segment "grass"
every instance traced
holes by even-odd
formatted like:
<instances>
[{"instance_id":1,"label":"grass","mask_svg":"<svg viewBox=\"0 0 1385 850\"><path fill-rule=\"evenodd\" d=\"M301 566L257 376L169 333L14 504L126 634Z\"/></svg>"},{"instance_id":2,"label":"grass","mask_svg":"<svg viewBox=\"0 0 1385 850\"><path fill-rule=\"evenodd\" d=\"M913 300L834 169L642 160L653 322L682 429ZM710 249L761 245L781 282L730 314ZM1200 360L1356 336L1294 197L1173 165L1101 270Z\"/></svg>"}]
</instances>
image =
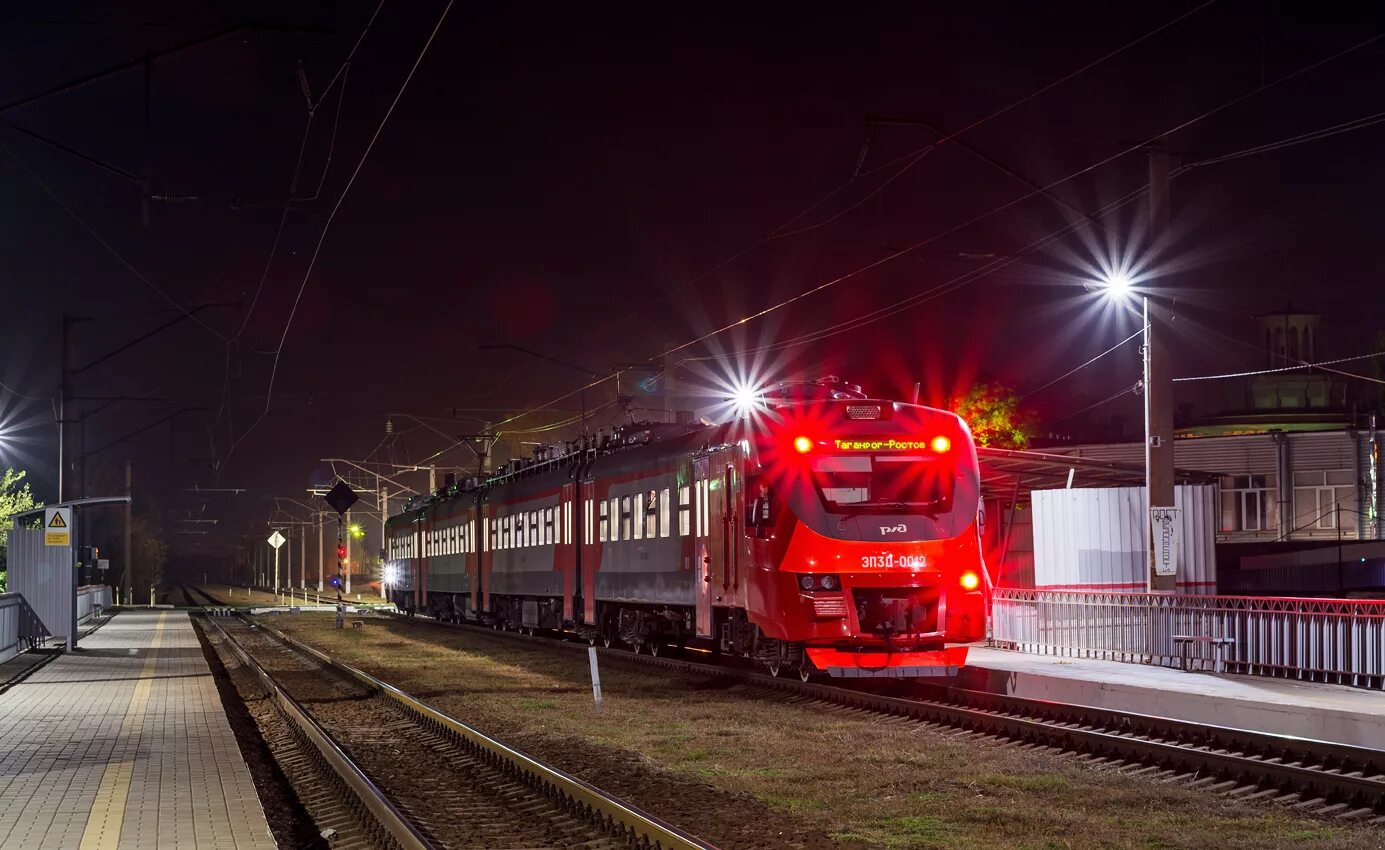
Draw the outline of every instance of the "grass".
<instances>
[{"instance_id":1,"label":"grass","mask_svg":"<svg viewBox=\"0 0 1385 850\"><path fill-rule=\"evenodd\" d=\"M774 826L774 834L799 830L793 846L911 848L1278 848L1385 848L1385 830L1339 824L1264 806L1240 804L1079 764L1074 759L971 740L921 726L836 714L752 696L744 688L610 666L602 670L603 712L593 711L586 656L403 620L369 620L363 631L334 630L330 615L275 616L272 623L413 693L426 693L429 703L587 779L724 848L768 846L767 839L750 837L726 826L732 810Z\"/></svg>"}]
</instances>

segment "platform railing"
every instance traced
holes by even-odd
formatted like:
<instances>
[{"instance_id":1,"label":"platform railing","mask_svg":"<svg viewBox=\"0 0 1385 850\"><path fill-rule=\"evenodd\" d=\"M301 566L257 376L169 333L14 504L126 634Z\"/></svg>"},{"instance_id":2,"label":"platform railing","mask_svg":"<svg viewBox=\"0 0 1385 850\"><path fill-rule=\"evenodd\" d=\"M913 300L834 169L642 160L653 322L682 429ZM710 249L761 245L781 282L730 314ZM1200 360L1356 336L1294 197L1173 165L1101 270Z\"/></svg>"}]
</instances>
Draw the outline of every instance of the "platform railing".
<instances>
[{"instance_id":1,"label":"platform railing","mask_svg":"<svg viewBox=\"0 0 1385 850\"><path fill-rule=\"evenodd\" d=\"M1379 689L1385 688L1385 601L1225 596L1190 596L1161 594L995 588L993 595L992 644L1035 654L1091 658L1290 678Z\"/></svg>"},{"instance_id":2,"label":"platform railing","mask_svg":"<svg viewBox=\"0 0 1385 850\"><path fill-rule=\"evenodd\" d=\"M92 616L97 615L102 611L111 607L112 603L112 595L111 588L106 585L88 585L77 588L77 618L78 624L84 622Z\"/></svg>"},{"instance_id":3,"label":"platform railing","mask_svg":"<svg viewBox=\"0 0 1385 850\"><path fill-rule=\"evenodd\" d=\"M11 592L0 594L0 662L6 661L21 652L34 646L48 634L43 625L20 593Z\"/></svg>"}]
</instances>

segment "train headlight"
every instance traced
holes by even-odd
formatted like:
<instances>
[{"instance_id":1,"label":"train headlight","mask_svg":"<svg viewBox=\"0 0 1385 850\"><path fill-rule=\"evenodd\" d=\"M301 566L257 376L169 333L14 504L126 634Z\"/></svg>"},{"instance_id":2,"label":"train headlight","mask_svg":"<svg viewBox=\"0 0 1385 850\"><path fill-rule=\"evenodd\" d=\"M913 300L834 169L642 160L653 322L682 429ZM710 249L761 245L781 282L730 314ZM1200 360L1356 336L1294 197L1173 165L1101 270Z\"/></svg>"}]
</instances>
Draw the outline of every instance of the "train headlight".
<instances>
[{"instance_id":1,"label":"train headlight","mask_svg":"<svg viewBox=\"0 0 1385 850\"><path fill-rule=\"evenodd\" d=\"M946 435L938 435L933 438L930 444L933 451L940 454L948 452L951 447L951 441Z\"/></svg>"},{"instance_id":2,"label":"train headlight","mask_svg":"<svg viewBox=\"0 0 1385 850\"><path fill-rule=\"evenodd\" d=\"M814 577L810 575L803 575L799 580L800 587L804 590L813 590L815 585Z\"/></svg>"},{"instance_id":3,"label":"train headlight","mask_svg":"<svg viewBox=\"0 0 1385 850\"><path fill-rule=\"evenodd\" d=\"M797 436L793 441L793 446L796 451L801 454L805 454L813 450L813 440L806 436Z\"/></svg>"},{"instance_id":4,"label":"train headlight","mask_svg":"<svg viewBox=\"0 0 1385 850\"><path fill-rule=\"evenodd\" d=\"M832 575L826 575L821 577L820 581L820 585L823 590L831 591L838 589L838 581L836 577Z\"/></svg>"},{"instance_id":5,"label":"train headlight","mask_svg":"<svg viewBox=\"0 0 1385 850\"><path fill-rule=\"evenodd\" d=\"M387 565L383 568L382 581L387 584L396 585L399 579L399 568L395 565Z\"/></svg>"},{"instance_id":6,"label":"train headlight","mask_svg":"<svg viewBox=\"0 0 1385 850\"><path fill-rule=\"evenodd\" d=\"M980 576L976 572L970 571L965 571L960 578L960 583L964 590L971 591L975 590L980 586L981 582Z\"/></svg>"}]
</instances>

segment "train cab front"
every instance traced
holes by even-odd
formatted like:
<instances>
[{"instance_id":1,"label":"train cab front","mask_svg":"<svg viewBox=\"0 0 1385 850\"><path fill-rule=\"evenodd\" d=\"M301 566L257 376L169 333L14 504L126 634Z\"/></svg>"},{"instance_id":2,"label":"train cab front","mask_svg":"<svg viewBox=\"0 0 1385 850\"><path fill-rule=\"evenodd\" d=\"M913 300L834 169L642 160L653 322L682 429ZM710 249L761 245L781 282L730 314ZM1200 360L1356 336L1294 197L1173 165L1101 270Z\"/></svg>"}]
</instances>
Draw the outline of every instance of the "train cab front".
<instances>
[{"instance_id":1,"label":"train cab front","mask_svg":"<svg viewBox=\"0 0 1385 850\"><path fill-rule=\"evenodd\" d=\"M757 568L749 599L750 616L768 638L801 647L804 667L838 677L908 677L953 675L966 663L967 643L985 637L989 582L983 565L977 525L980 495L977 461L969 430L957 416L943 410L865 399L800 405L785 410L757 445L758 452L747 473L748 527Z\"/></svg>"}]
</instances>

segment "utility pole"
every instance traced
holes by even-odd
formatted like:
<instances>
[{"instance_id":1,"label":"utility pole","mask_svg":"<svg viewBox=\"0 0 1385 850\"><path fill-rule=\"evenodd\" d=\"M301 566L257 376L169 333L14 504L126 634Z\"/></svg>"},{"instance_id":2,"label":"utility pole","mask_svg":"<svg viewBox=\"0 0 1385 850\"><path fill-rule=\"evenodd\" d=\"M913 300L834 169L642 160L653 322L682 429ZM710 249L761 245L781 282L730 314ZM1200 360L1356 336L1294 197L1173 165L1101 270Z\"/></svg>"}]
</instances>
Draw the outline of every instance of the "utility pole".
<instances>
[{"instance_id":1,"label":"utility pole","mask_svg":"<svg viewBox=\"0 0 1385 850\"><path fill-rule=\"evenodd\" d=\"M120 586L132 592L134 575L132 545L132 500L128 497L132 497L132 464L128 459L125 464L124 494L127 498L124 508L124 561Z\"/></svg>"},{"instance_id":2,"label":"utility pole","mask_svg":"<svg viewBox=\"0 0 1385 850\"><path fill-rule=\"evenodd\" d=\"M66 486L70 477L66 474L67 454L66 418L70 391L71 352L69 327L74 320L64 311L61 321L60 360L60 388L58 408L58 502L64 502L67 497Z\"/></svg>"},{"instance_id":3,"label":"utility pole","mask_svg":"<svg viewBox=\"0 0 1385 850\"><path fill-rule=\"evenodd\" d=\"M307 568L306 551L307 529L306 525L300 529L300 561L301 565L300 572L300 590L306 590L306 584Z\"/></svg>"},{"instance_id":4,"label":"utility pole","mask_svg":"<svg viewBox=\"0 0 1385 850\"><path fill-rule=\"evenodd\" d=\"M324 550L324 527L323 514L319 513L317 517L318 544L319 564L317 590L320 593L324 592L325 548Z\"/></svg>"},{"instance_id":5,"label":"utility pole","mask_svg":"<svg viewBox=\"0 0 1385 850\"><path fill-rule=\"evenodd\" d=\"M1177 586L1176 563L1172 574L1156 574L1156 541L1154 535L1153 508L1175 507L1175 474L1173 428L1173 384L1168 356L1162 337L1168 330L1167 324L1155 320L1159 318L1171 318L1171 311L1151 308L1149 296L1144 297L1144 384L1143 388L1146 441L1145 449L1146 471L1146 504L1145 529L1149 554L1148 578L1150 591L1173 592ZM1148 150L1150 243L1156 258L1165 249L1170 218L1169 195L1170 174L1168 152L1161 142L1157 142Z\"/></svg>"},{"instance_id":6,"label":"utility pole","mask_svg":"<svg viewBox=\"0 0 1385 850\"><path fill-rule=\"evenodd\" d=\"M346 557L344 563L345 568L344 573L344 592L348 594L351 592L351 540L352 536L350 532L351 526L349 509L345 514L345 520L347 532L345 536Z\"/></svg>"}]
</instances>

